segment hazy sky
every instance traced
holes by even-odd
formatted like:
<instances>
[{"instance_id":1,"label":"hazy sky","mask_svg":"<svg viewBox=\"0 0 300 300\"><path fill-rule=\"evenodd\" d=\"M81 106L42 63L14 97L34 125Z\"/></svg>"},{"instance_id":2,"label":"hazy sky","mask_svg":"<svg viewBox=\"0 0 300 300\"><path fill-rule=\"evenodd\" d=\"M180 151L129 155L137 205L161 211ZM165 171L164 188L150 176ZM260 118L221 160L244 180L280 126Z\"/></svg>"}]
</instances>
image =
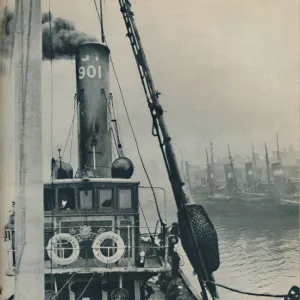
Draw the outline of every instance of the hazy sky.
<instances>
[{"instance_id":1,"label":"hazy sky","mask_svg":"<svg viewBox=\"0 0 300 300\"><path fill-rule=\"evenodd\" d=\"M249 1L233 0L188 0L183 2L178 0L140 0L131 2L156 87L161 93L161 103L166 111L165 115L177 154L183 149L191 162L199 163L205 159L204 148L208 143L210 137L214 140L216 156L226 154L226 143L231 144L232 152L246 155L250 153L250 141L254 142L258 151L263 152L263 142L268 141L270 149L275 148L275 132L278 131L282 145L287 146L290 142L297 146L299 127L299 0L253 0ZM156 139L151 136L151 121L135 63L117 1L105 0L104 15L106 36L119 77L131 117L145 160L151 165L161 157ZM61 60L53 63L54 85L54 113L53 138L55 150L59 146L63 147L67 136L73 113L73 97L76 90L75 81L74 62ZM51 11L57 16L71 20L79 30L100 37L99 24L93 1L67 0L51 0ZM47 169L51 155L50 142L50 62L43 62L43 86L44 156ZM119 114L124 140L126 154L138 163L136 152L114 77L112 75L111 87L119 108ZM71 159L75 163L77 158L76 137ZM43 1L43 11L48 11L48 1ZM69 148L64 158L69 161ZM50 170L45 170L45 176L49 175Z\"/></svg>"},{"instance_id":2,"label":"hazy sky","mask_svg":"<svg viewBox=\"0 0 300 300\"><path fill-rule=\"evenodd\" d=\"M214 141L216 155L225 155L227 142L231 145L233 153L248 155L250 151L250 141L254 142L258 151L262 153L264 140L268 142L270 150L275 147L275 131L279 132L281 144L286 146L291 143L298 147L299 118L299 0L139 0L131 2L156 87L162 93L161 102L166 112L166 119L178 157L181 149L185 151L191 163L201 163L205 158L204 147L208 145L210 136ZM151 121L133 56L119 9L117 0L104 0L104 14L106 35L132 120L146 164L155 185L167 186L167 179L156 138L151 136ZM57 146L64 146L71 123L73 111L73 98L76 91L75 80L75 66L73 61L58 61L53 64L54 86L53 144L56 152ZM13 180L15 176L13 170L13 123L14 113L13 76L4 76L1 89L6 88L6 97L1 97L1 179L2 185L1 198L9 202L14 196ZM51 0L52 12L57 16L72 20L79 30L100 37L99 25L93 0ZM44 179L49 179L51 154L50 139L50 62L43 62L43 123ZM112 75L111 86L118 108L127 156L132 159L136 167L136 178L144 179L142 171L114 78ZM77 168L77 143L74 137L72 152L72 164ZM43 2L43 11L48 10L48 0ZM6 218L7 211L1 210L1 218ZM68 146L65 157L66 162L70 158ZM14 0L8 0L9 5L13 5Z\"/></svg>"}]
</instances>

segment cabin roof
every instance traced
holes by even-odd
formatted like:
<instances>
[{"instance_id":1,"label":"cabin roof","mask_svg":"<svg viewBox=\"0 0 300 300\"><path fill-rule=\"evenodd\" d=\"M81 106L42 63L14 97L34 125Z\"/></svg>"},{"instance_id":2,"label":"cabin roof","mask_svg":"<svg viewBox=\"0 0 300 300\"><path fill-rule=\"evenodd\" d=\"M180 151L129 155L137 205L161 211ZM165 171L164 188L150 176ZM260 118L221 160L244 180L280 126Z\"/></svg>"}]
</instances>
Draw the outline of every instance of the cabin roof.
<instances>
[{"instance_id":1,"label":"cabin roof","mask_svg":"<svg viewBox=\"0 0 300 300\"><path fill-rule=\"evenodd\" d=\"M121 183L130 184L138 184L141 182L134 180L130 179L126 179L108 178L89 178L88 182L87 180L86 182L91 183L104 183L123 184ZM74 178L72 179L56 179L52 181L48 181L44 182L44 185L59 184L67 184L80 183L85 182L80 178Z\"/></svg>"}]
</instances>

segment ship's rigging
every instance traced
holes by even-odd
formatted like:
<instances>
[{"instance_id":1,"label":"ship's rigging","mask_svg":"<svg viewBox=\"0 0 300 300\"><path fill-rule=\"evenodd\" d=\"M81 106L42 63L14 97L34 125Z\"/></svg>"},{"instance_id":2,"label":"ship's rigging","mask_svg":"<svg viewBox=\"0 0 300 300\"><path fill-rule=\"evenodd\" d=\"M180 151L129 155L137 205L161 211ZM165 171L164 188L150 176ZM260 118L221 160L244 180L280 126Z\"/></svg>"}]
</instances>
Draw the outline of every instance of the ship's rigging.
<instances>
[{"instance_id":1,"label":"ship's rigging","mask_svg":"<svg viewBox=\"0 0 300 300\"><path fill-rule=\"evenodd\" d=\"M231 179L233 184L234 190L235 195L238 191L238 183L236 177L234 165L234 163L230 150L229 145L227 145L228 151L228 155L230 163L231 169L231 173L232 171L231 176L232 176Z\"/></svg>"},{"instance_id":2,"label":"ship's rigging","mask_svg":"<svg viewBox=\"0 0 300 300\"><path fill-rule=\"evenodd\" d=\"M266 168L267 175L268 187L268 193L271 194L271 183L270 168L269 156L268 153L267 145L265 142L265 152Z\"/></svg>"},{"instance_id":3,"label":"ship's rigging","mask_svg":"<svg viewBox=\"0 0 300 300\"><path fill-rule=\"evenodd\" d=\"M174 196L179 212L179 223L183 232L182 239L183 245L196 272L202 289L203 299L208 299L206 288L209 290L213 299L217 299L218 297L212 273L218 268L219 264L217 237L213 227L203 208L189 203L189 200L182 188L183 184L171 142L163 117L163 110L158 100L159 93L155 88L141 43L130 6L128 1L119 0L120 6L136 60L147 99L153 122L153 135L158 138L172 187ZM154 196L158 217L163 229L165 225L161 216L153 187L143 161L129 116L123 96L122 98L130 126L132 130L140 158L142 164ZM123 156L123 151L117 124L113 113L109 110L111 117L111 121L115 122L114 131L114 136L115 144L119 157ZM51 149L53 158L52 128L53 106L52 58L51 60ZM106 41L103 28L103 24L102 7L100 16L102 42ZM87 284L78 298L79 300L95 276L94 272ZM67 144L69 137L73 135L74 117L73 115L71 126L66 143ZM19 260L17 266L22 263L23 252L25 244L18 254ZM54 225L54 208L52 205L52 234L55 230ZM51 9L49 0L49 24L51 33ZM31 12L33 0L30 0L29 13L31 20ZM106 98L107 106L112 105L112 96L109 100ZM25 97L26 99L27 76L26 71L25 82ZM114 67L113 67L120 90L122 94L121 88ZM18 202L18 213L20 213L22 202ZM203 234L209 234L210 241L204 240L207 238ZM55 287L56 294L53 299L57 298L60 292L65 286L58 293ZM24 149L20 149L21 162ZM24 240L26 236L26 224L23 224L25 229ZM21 163L21 170L20 175L24 171ZM74 115L76 114L77 105L74 109ZM85 218L87 221L87 214L85 209ZM73 278L74 274L69 279L66 284ZM206 227L206 232L203 232L203 227ZM207 244L212 240L211 246ZM61 158L59 154L59 160L61 164ZM53 184L53 172L52 174L52 186ZM71 139L71 150L72 148L72 137ZM29 47L29 37L27 42ZM31 27L29 27L29 36ZM25 66L28 67L28 61ZM51 271L52 269L52 260L51 262ZM22 123L23 128L24 130L24 123ZM18 294L17 298L21 298ZM52 34L50 36L52 41Z\"/></svg>"},{"instance_id":4,"label":"ship's rigging","mask_svg":"<svg viewBox=\"0 0 300 300\"><path fill-rule=\"evenodd\" d=\"M197 275L201 287L204 300L208 299L205 287L205 281L213 280L212 273L219 267L219 258L217 237L214 229L202 207L195 205L189 206L189 200L182 187L184 185L181 176L171 141L164 119L162 107L159 102L160 93L155 87L153 81L134 18L129 1L119 0L121 11L127 30L127 37L129 38L145 93L149 109L152 116L153 124L153 128L152 132L158 139L172 188L179 215L179 225L182 230L182 240L183 246ZM207 282L207 286L213 299L218 298L218 295L215 286ZM206 227L209 232L210 241L206 241L203 235L203 227L201 225Z\"/></svg>"},{"instance_id":5,"label":"ship's rigging","mask_svg":"<svg viewBox=\"0 0 300 300\"><path fill-rule=\"evenodd\" d=\"M192 242L194 250L198 248L198 251L188 253L199 279L203 294L203 299L208 299L205 287L205 282L212 279L211 272L218 267L218 260L213 262L213 266L206 265L200 252L199 245L196 245L203 239L198 235L198 241L196 238L191 222L191 218L198 218L202 216L202 222L206 222L207 215L201 213L202 208L194 205L186 207L189 201L182 189L183 184L171 143L171 139L166 128L163 117L163 111L158 101L159 92L155 90L151 76L136 27L130 7L129 1L119 1L121 9L131 43L135 56L145 92L146 93L148 105L152 116L153 124L152 134L158 137L165 163L172 187L174 195L179 211L179 223L189 236L187 240L183 234L183 245L186 250L190 248ZM51 44L50 52L51 62L50 60L51 96L51 124L50 128L51 142L51 149L52 157L54 156L53 149L53 121L53 71L52 60L53 56L52 49L52 19L50 1L49 1L49 12L50 46ZM152 190L160 222L163 227L165 226L161 217L158 206L154 190L140 153L132 125L124 102L125 108L143 167ZM213 297L217 297L216 289L208 281L207 286L212 293ZM102 39L106 41L104 37L103 22L103 18L100 13L101 20L100 21L101 25ZM208 266L211 269L208 275L206 269ZM53 167L51 167L52 180L53 185ZM70 133L72 133L73 121L72 121ZM219 254L214 250L213 255ZM52 232L54 232L54 228L52 223ZM210 229L215 234L213 227ZM208 263L207 259L213 258L206 258L206 264ZM52 205L52 212L55 210ZM211 246L207 245L205 241L204 246ZM119 87L120 87L119 81L117 79ZM28 10L31 12L31 8Z\"/></svg>"}]
</instances>

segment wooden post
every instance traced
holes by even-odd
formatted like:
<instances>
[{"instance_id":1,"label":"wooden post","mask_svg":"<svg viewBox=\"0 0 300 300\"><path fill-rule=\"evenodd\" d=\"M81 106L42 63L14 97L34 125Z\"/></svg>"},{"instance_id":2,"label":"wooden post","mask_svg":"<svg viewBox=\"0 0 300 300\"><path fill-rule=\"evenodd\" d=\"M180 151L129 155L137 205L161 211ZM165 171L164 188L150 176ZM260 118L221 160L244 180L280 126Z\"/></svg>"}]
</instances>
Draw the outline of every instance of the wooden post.
<instances>
[{"instance_id":1,"label":"wooden post","mask_svg":"<svg viewBox=\"0 0 300 300\"><path fill-rule=\"evenodd\" d=\"M42 54L41 0L16 0L16 14L15 59L16 66L15 71L15 104L16 124L15 128L16 142L15 148L16 158L16 183L15 228L16 255L15 286L15 300L44 299L44 227L42 165L42 129L41 106L41 76Z\"/></svg>"}]
</instances>

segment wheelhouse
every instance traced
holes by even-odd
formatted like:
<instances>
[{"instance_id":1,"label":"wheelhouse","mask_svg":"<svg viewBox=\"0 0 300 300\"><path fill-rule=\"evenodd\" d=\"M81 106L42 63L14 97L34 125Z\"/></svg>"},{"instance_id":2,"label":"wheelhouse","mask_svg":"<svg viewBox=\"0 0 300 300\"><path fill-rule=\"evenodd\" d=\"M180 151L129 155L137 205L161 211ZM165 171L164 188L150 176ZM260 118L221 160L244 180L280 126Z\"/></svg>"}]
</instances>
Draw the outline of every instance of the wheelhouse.
<instances>
[{"instance_id":1,"label":"wheelhouse","mask_svg":"<svg viewBox=\"0 0 300 300\"><path fill-rule=\"evenodd\" d=\"M90 215L106 215L109 213L114 216L119 215L133 215L138 214L139 210L138 201L138 188L139 182L130 180L110 179L91 179L86 182L79 179L67 179L63 180L58 180L44 185L44 205L45 217L55 214L56 217L68 215L72 216L85 214Z\"/></svg>"},{"instance_id":2,"label":"wheelhouse","mask_svg":"<svg viewBox=\"0 0 300 300\"><path fill-rule=\"evenodd\" d=\"M166 271L170 268L167 261L167 238L164 234L160 245L154 245L141 238L141 231L146 232L140 227L139 210L139 182L128 179L106 179L92 178L88 180L72 179L55 180L44 185L45 261L45 273L58 273L74 271L75 272L88 273L92 270L96 272L131 272L153 273ZM160 260L162 248L166 253L161 257L166 257L166 262ZM150 233L155 228L147 228L150 238ZM160 247L160 256L155 254ZM145 260L142 264L140 259Z\"/></svg>"}]
</instances>

